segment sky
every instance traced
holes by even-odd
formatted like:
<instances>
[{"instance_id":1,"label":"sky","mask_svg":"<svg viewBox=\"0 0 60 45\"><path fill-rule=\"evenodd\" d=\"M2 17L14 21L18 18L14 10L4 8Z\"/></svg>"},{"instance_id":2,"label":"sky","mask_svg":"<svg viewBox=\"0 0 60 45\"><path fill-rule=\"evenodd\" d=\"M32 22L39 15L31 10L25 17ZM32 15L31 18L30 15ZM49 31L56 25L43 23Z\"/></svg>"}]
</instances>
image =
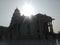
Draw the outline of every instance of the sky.
<instances>
[{"instance_id":1,"label":"sky","mask_svg":"<svg viewBox=\"0 0 60 45\"><path fill-rule=\"evenodd\" d=\"M49 16L50 16L56 20L53 20L53 28L54 32L58 33L56 32L60 31L60 0L0 0L0 26L4 26L8 27L11 21L11 18L15 9L18 8L20 11L21 12L22 7L25 3L30 4L34 7L35 11L35 14L40 13L45 14Z\"/></svg>"}]
</instances>

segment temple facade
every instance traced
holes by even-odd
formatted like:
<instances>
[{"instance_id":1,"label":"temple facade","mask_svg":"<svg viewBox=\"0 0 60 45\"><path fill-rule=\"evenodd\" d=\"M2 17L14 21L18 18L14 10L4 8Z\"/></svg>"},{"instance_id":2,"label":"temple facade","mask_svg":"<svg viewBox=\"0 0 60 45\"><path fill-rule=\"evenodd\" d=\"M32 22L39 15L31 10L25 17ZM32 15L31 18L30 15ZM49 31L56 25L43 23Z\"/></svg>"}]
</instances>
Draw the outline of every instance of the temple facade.
<instances>
[{"instance_id":1,"label":"temple facade","mask_svg":"<svg viewBox=\"0 0 60 45\"><path fill-rule=\"evenodd\" d=\"M27 18L23 15L21 17L20 11L17 9L15 9L15 10L12 17L11 22L7 30L5 31L4 32L3 36L1 37L4 37L6 39L28 39L26 38L31 39L47 39L45 38L49 39L48 38L51 32L52 35L54 31L53 32L52 20L55 20L53 18L44 14L40 14L40 13L35 15L34 17L33 15L31 19Z\"/></svg>"}]
</instances>

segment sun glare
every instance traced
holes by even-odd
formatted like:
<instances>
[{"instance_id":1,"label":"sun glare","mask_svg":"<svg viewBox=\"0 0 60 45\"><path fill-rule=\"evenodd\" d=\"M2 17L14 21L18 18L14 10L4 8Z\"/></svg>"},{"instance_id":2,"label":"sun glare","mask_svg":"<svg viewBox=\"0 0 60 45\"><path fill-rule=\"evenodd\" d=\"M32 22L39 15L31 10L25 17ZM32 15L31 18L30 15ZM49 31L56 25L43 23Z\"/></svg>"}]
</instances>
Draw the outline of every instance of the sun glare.
<instances>
[{"instance_id":1,"label":"sun glare","mask_svg":"<svg viewBox=\"0 0 60 45\"><path fill-rule=\"evenodd\" d=\"M29 17L34 14L34 7L33 9L32 5L28 4L25 4L22 8L22 14L23 12L24 16L28 16Z\"/></svg>"}]
</instances>

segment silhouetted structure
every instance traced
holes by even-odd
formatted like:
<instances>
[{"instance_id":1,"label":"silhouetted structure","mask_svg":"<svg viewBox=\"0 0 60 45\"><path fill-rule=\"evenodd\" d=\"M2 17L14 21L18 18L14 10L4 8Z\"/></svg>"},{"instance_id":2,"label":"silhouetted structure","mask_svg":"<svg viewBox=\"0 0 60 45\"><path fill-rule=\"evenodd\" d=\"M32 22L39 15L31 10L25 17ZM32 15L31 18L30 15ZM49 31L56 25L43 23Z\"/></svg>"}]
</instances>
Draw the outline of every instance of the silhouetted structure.
<instances>
[{"instance_id":1,"label":"silhouetted structure","mask_svg":"<svg viewBox=\"0 0 60 45\"><path fill-rule=\"evenodd\" d=\"M3 31L3 35L1 36L3 40L4 39L45 39L54 38L53 35L54 35L52 23L52 20L55 20L49 16L47 16L44 14L39 14L41 13L34 15L36 16L32 16L31 20L27 18L23 15L24 16L21 16L20 11L17 9L15 9L15 10L12 17L11 22L7 30L5 31Z\"/></svg>"}]
</instances>

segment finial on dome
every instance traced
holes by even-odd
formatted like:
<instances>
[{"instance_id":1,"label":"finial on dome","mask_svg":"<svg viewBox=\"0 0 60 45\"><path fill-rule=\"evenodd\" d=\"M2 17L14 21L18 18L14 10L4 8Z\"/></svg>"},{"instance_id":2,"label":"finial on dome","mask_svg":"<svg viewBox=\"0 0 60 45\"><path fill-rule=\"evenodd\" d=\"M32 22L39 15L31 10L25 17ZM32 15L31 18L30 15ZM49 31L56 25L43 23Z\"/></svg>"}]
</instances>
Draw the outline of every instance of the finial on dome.
<instances>
[{"instance_id":1,"label":"finial on dome","mask_svg":"<svg viewBox=\"0 0 60 45\"><path fill-rule=\"evenodd\" d=\"M16 6L15 12L14 10L13 16L17 15L18 16L22 15L21 14L18 8Z\"/></svg>"},{"instance_id":2,"label":"finial on dome","mask_svg":"<svg viewBox=\"0 0 60 45\"><path fill-rule=\"evenodd\" d=\"M16 7L14 13L20 13L20 12L17 6Z\"/></svg>"}]
</instances>

